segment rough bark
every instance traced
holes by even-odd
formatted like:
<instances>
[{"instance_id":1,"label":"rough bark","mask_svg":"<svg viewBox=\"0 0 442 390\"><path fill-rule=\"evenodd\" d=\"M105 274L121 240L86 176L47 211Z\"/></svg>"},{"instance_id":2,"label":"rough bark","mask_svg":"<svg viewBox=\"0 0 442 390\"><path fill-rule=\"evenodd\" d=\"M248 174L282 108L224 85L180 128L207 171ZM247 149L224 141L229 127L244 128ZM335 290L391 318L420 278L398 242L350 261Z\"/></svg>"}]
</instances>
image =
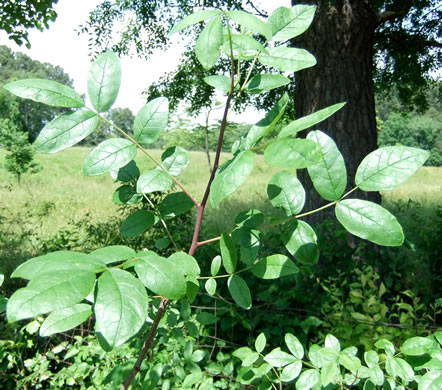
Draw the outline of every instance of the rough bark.
<instances>
[{"instance_id":1,"label":"rough bark","mask_svg":"<svg viewBox=\"0 0 442 390\"><path fill-rule=\"evenodd\" d=\"M314 21L308 31L293 41L294 46L304 48L311 52L317 59L317 66L296 73L295 80L296 85L295 106L297 117L304 116L333 104L346 101L346 106L326 121L319 124L314 128L325 132L334 139L345 159L348 173L348 181L347 190L352 188L357 167L363 158L377 147L377 137L373 77L373 35L378 22L376 14L367 0L305 1L292 0L293 5L309 3L318 6ZM312 210L327 203L315 191L305 169L299 174L308 194L305 210ZM333 214L333 209L329 208L320 213L314 214L308 222L316 223ZM380 198L378 193L355 192L352 196L379 202Z\"/></svg>"}]
</instances>

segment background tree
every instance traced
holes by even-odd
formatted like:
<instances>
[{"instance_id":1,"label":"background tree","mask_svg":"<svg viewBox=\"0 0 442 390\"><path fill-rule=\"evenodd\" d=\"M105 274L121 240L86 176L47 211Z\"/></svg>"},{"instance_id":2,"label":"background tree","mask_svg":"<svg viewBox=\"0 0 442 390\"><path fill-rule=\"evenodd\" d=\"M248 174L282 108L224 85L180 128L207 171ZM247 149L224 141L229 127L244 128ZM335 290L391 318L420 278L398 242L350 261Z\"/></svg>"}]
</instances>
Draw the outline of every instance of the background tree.
<instances>
[{"instance_id":1,"label":"background tree","mask_svg":"<svg viewBox=\"0 0 442 390\"><path fill-rule=\"evenodd\" d=\"M10 81L26 78L43 78L53 80L72 87L73 83L69 76L61 67L37 61L22 53L13 51L9 48L5 46L0 46L0 87ZM7 93L0 95L0 99L16 100L20 114L19 120L21 131L28 133L30 143L35 139L44 125L62 112L69 111L61 108L47 106L30 100L20 100L11 94Z\"/></svg>"},{"instance_id":2,"label":"background tree","mask_svg":"<svg viewBox=\"0 0 442 390\"><path fill-rule=\"evenodd\" d=\"M287 6L305 3L317 5L317 10L313 24L307 32L297 37L293 44L307 49L317 57L317 66L298 72L294 84L296 88L294 95L296 116L300 117L338 102L346 101L347 105L329 120L322 123L319 127L335 139L347 162L349 184L353 183L355 171L362 158L377 147L377 134L374 96L376 88L387 94L395 85L404 104L425 108L426 102L424 91L428 88L432 70L438 69L442 61L441 46L441 32L442 4L438 0L292 0ZM109 47L121 53L128 53L133 46L140 55L149 55L154 48L166 47L168 43L165 33L175 22L201 5L199 1L184 0L147 2L139 0L130 0L123 2L102 2L90 16L82 31L90 34L96 50L100 51ZM192 82L193 78L185 71L186 67L201 80L203 71L190 56L183 60L176 76L185 81L180 87L168 89L172 95L181 96L184 88L191 92L187 95L193 105L212 99L214 92L206 86ZM257 15L265 16L258 8L256 1L211 0L203 2L205 6L226 9L253 9ZM113 25L125 17L129 18L126 30L121 33L121 39L112 40ZM318 207L323 202L318 197L310 196L306 209ZM161 92L177 85L166 77L162 88L156 88ZM370 200L379 200L379 194L369 193ZM303 177L304 184L310 189L309 178ZM314 218L322 219L323 215L317 213Z\"/></svg>"},{"instance_id":3,"label":"background tree","mask_svg":"<svg viewBox=\"0 0 442 390\"><path fill-rule=\"evenodd\" d=\"M55 20L57 16L57 12L53 9L58 0L18 0L14 1L2 0L0 10L0 29L6 31L9 38L19 45L25 43L27 47L31 47L28 37L28 29L35 28L42 30L48 27L48 23Z\"/></svg>"}]
</instances>

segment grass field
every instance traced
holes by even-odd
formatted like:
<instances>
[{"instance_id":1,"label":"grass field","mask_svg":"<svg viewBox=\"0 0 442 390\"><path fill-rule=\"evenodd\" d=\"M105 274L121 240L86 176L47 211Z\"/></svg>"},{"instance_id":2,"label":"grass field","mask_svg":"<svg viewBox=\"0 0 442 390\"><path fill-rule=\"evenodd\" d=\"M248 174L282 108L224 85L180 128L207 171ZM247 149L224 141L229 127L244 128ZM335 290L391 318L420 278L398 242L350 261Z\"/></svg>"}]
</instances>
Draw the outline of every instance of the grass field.
<instances>
[{"instance_id":1,"label":"grass field","mask_svg":"<svg viewBox=\"0 0 442 390\"><path fill-rule=\"evenodd\" d=\"M15 181L5 169L0 168L0 211L12 215L29 211L33 214L39 216L38 234L42 236L51 235L70 221L80 220L87 215L92 221L105 220L117 213L117 206L111 202L112 193L118 186L108 174L94 177L85 177L82 172L82 164L90 148L76 147L54 154L37 154L36 159L43 169L38 173L31 175L25 174L22 179L22 185L18 186ZM262 156L257 156L254 172L236 194L222 203L218 210L208 210L208 221L217 232L227 225L231 225L235 214L242 209L255 207L265 211L271 209L266 193L266 185L271 177L277 170L264 164ZM388 207L396 202L412 200L423 204L442 205L442 168L423 167L415 176L395 190L383 194L384 204ZM191 164L180 177L182 183L197 199L201 199L209 174L207 162L205 154L200 152L190 152ZM137 163L142 171L154 165L145 156L138 154ZM157 150L152 150L151 155L159 161L161 152ZM0 149L0 163L6 153ZM229 154L223 154L222 161L229 158Z\"/></svg>"}]
</instances>

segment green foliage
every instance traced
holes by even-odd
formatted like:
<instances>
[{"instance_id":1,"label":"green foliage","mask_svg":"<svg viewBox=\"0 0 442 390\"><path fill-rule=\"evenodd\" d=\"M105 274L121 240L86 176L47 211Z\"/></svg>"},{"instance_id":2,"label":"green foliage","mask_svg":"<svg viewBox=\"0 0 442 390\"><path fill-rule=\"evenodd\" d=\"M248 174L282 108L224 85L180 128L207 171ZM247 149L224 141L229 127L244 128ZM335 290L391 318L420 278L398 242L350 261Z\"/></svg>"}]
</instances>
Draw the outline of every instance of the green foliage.
<instances>
[{"instance_id":1,"label":"green foliage","mask_svg":"<svg viewBox=\"0 0 442 390\"><path fill-rule=\"evenodd\" d=\"M8 153L5 158L4 168L14 176L20 185L22 175L27 172L32 173L36 173L40 168L38 164L34 161L34 147L29 143L27 134L22 132L16 128L14 123L9 119L0 119L0 144Z\"/></svg>"},{"instance_id":2,"label":"green foliage","mask_svg":"<svg viewBox=\"0 0 442 390\"><path fill-rule=\"evenodd\" d=\"M28 29L32 28L36 28L41 31L48 28L48 23L55 20L57 16L54 7L58 0L31 0L24 2L9 2L3 5L0 15L0 29L6 31L9 39L14 40L17 45L22 45L24 42L29 49L30 43L28 37Z\"/></svg>"},{"instance_id":3,"label":"green foliage","mask_svg":"<svg viewBox=\"0 0 442 390\"><path fill-rule=\"evenodd\" d=\"M153 246L171 252L163 255L142 243L142 250L123 246L120 242L91 251L81 246L80 251L58 250L26 260L10 276L27 280L26 286L15 291L8 299L5 312L10 323L47 315L42 324L37 320L33 326L41 336L67 331L80 325L93 314L93 325L98 342L105 351L117 350L127 344L144 344L135 365L129 360L115 368L102 382L128 389L130 385L155 388L161 379L165 381L171 368L163 369L160 356L153 368L143 361L146 354L159 348L163 342L154 343L155 335L164 336L164 321L172 329L170 345L178 343L183 350L184 363L173 372L180 388L215 387L215 380L197 365L210 362L215 345L209 357L203 350L193 351L193 342L199 332L192 323L190 305L197 298L202 280L210 298L221 301L213 314L202 310L195 319L203 325L218 324L218 310L229 308L230 322L221 322L221 329L233 329L237 313L235 305L246 312L253 309L255 297L251 288L262 282L297 277L300 272L298 265L314 267L319 259L318 240L314 229L299 219L326 207L335 207L337 219L349 233L384 246L401 246L404 240L402 228L391 213L378 204L358 199L344 199L357 188L369 191L391 190L409 178L428 159L428 153L419 149L400 146L382 148L368 155L359 165L354 189L344 194L339 176L346 175L342 164L335 169L331 167L329 152L339 161L341 156L334 144L317 132L307 139L291 138L306 127L320 122L344 105L334 105L290 124L274 139L263 139L275 128L289 102L285 94L263 119L255 125L234 145L232 158L220 165L220 154L229 111L239 95L250 85L253 66L257 62L274 67L278 71L295 71L313 66L317 60L307 51L273 43L297 35L306 30L313 18L314 7L305 5L291 8L280 8L266 22L242 11L213 12L198 14L179 25L178 30L203 21L207 22L195 43L195 54L202 66L210 70L225 55L231 62L232 70L213 168L202 200L198 202L181 181L180 175L189 165L189 155L182 147L168 147L158 162L143 145L156 143L168 124L168 98L159 97L147 103L135 117L133 136L114 126L121 136L104 140L89 153L83 164L83 171L88 177L108 173L120 184L112 198L116 204L124 205L129 213L119 227L122 237L135 238L157 224L164 234ZM271 388L275 383L296 381L297 389L309 389L319 385L353 385L364 379L365 386L384 383L384 377L373 354L366 360L367 366L363 366L354 346L341 350L340 343L334 336L326 335L324 348L314 344L309 348L307 365L303 360L304 347L293 334L288 334L284 339L290 353L283 351L280 345L265 355L266 337L259 335L256 352L245 346L231 354L242 361L239 369L232 360L214 374L240 385L258 384L261 389ZM216 209L245 182L253 171L256 152L264 148L264 161L271 166L293 170L319 165L327 173L324 177L315 168L309 171L315 184L333 200L322 208L302 213L306 194L298 180L286 171L278 172L269 183L268 192L272 206L283 208L288 218L276 218L266 225L266 216L257 209L247 210L236 216L234 230L202 242L199 237L207 202ZM99 121L110 122L101 114L110 109L117 97L121 79L120 63L115 53L108 51L98 56L89 70L88 93L92 106L57 118L42 130L36 141L39 151L51 153L73 146L95 130ZM389 341L381 340L374 345L387 353L385 368L387 380L415 381L415 372L423 368L429 380L437 383L440 367L433 364L424 367L420 361L412 366L403 357L425 354L436 360L440 341L434 336L430 341L410 338L400 356ZM19 96L62 107L84 107L83 100L71 88L51 80L30 79L7 83L5 88ZM276 251L268 254L261 250L261 237L264 231L276 225L283 230L281 244L292 258ZM194 206L198 209L191 242L179 243L180 233L186 228L177 225L174 233L169 221L187 213ZM211 261L198 256L198 248L219 241L218 255ZM155 167L141 172L134 160L138 151L153 161ZM237 65L252 59L246 78L241 79L234 71ZM306 329L321 324L320 320L311 317L302 326ZM181 325L172 302L180 300ZM270 82L254 92L265 91L279 84ZM177 190L163 198L155 199L155 193ZM183 343L184 327L192 339ZM263 45L257 39L259 34L266 40ZM221 263L227 274L219 274Z\"/></svg>"},{"instance_id":4,"label":"green foliage","mask_svg":"<svg viewBox=\"0 0 442 390\"><path fill-rule=\"evenodd\" d=\"M382 124L380 128L378 142L380 146L393 145L399 144L411 147L418 147L430 151L430 156L425 164L431 166L442 166L442 140L441 136L442 124L441 118L437 117L432 117L431 113L423 115L401 113L397 112L392 112Z\"/></svg>"}]
</instances>

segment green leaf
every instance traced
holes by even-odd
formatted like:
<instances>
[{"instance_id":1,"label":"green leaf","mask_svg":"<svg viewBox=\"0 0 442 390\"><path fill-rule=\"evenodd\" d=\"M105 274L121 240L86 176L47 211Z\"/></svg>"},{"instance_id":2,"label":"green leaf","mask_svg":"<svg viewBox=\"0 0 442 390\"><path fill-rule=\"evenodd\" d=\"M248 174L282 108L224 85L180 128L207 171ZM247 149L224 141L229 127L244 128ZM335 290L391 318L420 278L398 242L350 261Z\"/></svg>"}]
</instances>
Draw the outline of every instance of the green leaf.
<instances>
[{"instance_id":1,"label":"green leaf","mask_svg":"<svg viewBox=\"0 0 442 390\"><path fill-rule=\"evenodd\" d=\"M195 54L198 60L205 69L209 69L213 67L218 60L220 56L220 48L223 43L223 30L221 18L217 16L210 20L203 30L197 40L195 46Z\"/></svg>"},{"instance_id":2,"label":"green leaf","mask_svg":"<svg viewBox=\"0 0 442 390\"><path fill-rule=\"evenodd\" d=\"M1 287L4 281L4 274L0 274L0 287Z\"/></svg>"},{"instance_id":3,"label":"green leaf","mask_svg":"<svg viewBox=\"0 0 442 390\"><path fill-rule=\"evenodd\" d=\"M168 195L163 199L158 207L159 212L164 219L172 218L187 212L191 210L195 205L185 192L176 192Z\"/></svg>"},{"instance_id":4,"label":"green leaf","mask_svg":"<svg viewBox=\"0 0 442 390\"><path fill-rule=\"evenodd\" d=\"M270 111L266 114L264 118L251 127L246 137L241 139L240 149L243 150L248 149L256 145L259 140L270 132L281 118L284 112L289 100L288 94L284 94L283 96Z\"/></svg>"},{"instance_id":5,"label":"green leaf","mask_svg":"<svg viewBox=\"0 0 442 390\"><path fill-rule=\"evenodd\" d=\"M329 201L332 201L340 199L344 192L347 184L347 173L343 156L340 152L335 143L328 135L320 131L312 131L307 136L307 138L317 143L321 150L321 158L318 164L307 167L308 172L311 179L316 190L320 196Z\"/></svg>"},{"instance_id":6,"label":"green leaf","mask_svg":"<svg viewBox=\"0 0 442 390\"><path fill-rule=\"evenodd\" d=\"M229 77L222 75L214 75L212 76L208 76L204 77L204 81L209 85L225 93L229 93L231 86L231 80Z\"/></svg>"},{"instance_id":7,"label":"green leaf","mask_svg":"<svg viewBox=\"0 0 442 390\"><path fill-rule=\"evenodd\" d=\"M316 11L316 6L302 5L297 5L290 8L280 7L273 11L269 17L267 22L271 27L273 36L272 40L276 42L281 41L286 41L300 35L306 31L312 22Z\"/></svg>"},{"instance_id":8,"label":"green leaf","mask_svg":"<svg viewBox=\"0 0 442 390\"><path fill-rule=\"evenodd\" d=\"M217 286L217 283L215 279L207 279L205 283L205 288L209 295L215 295Z\"/></svg>"},{"instance_id":9,"label":"green leaf","mask_svg":"<svg viewBox=\"0 0 442 390\"><path fill-rule=\"evenodd\" d=\"M148 297L145 288L138 279L128 272L120 269L113 268L103 273L98 280L94 309L96 320L96 327L111 347L117 347L123 344L129 339L137 333L146 322L148 307Z\"/></svg>"},{"instance_id":10,"label":"green leaf","mask_svg":"<svg viewBox=\"0 0 442 390\"><path fill-rule=\"evenodd\" d=\"M212 276L216 276L218 273L220 269L221 265L221 256L218 255L214 257L211 263L211 274Z\"/></svg>"},{"instance_id":11,"label":"green leaf","mask_svg":"<svg viewBox=\"0 0 442 390\"><path fill-rule=\"evenodd\" d=\"M263 279L276 279L285 276L298 273L299 269L287 256L281 255L276 254L274 255L268 256L261 259L252 267L252 273L257 277Z\"/></svg>"},{"instance_id":12,"label":"green leaf","mask_svg":"<svg viewBox=\"0 0 442 390\"><path fill-rule=\"evenodd\" d=\"M284 339L289 350L292 354L294 356L298 359L301 360L304 356L304 349L302 345L297 338L293 335L289 333L287 333Z\"/></svg>"},{"instance_id":13,"label":"green leaf","mask_svg":"<svg viewBox=\"0 0 442 390\"><path fill-rule=\"evenodd\" d=\"M212 183L210 195L210 199L212 207L216 208L222 200L232 193L236 191L240 186L248 177L253 170L254 162L254 152L248 150L237 153L234 158L223 164L218 170L214 180Z\"/></svg>"},{"instance_id":14,"label":"green leaf","mask_svg":"<svg viewBox=\"0 0 442 390\"><path fill-rule=\"evenodd\" d=\"M190 161L188 152L184 149L178 146L173 146L175 147L170 147L163 152L161 158L163 167L166 168L171 175L176 177L189 165Z\"/></svg>"},{"instance_id":15,"label":"green leaf","mask_svg":"<svg viewBox=\"0 0 442 390\"><path fill-rule=\"evenodd\" d=\"M270 90L284 86L290 83L290 79L282 75L278 74L258 74L253 77L247 84L245 89L250 93L254 94L259 93L266 91L270 91Z\"/></svg>"},{"instance_id":16,"label":"green leaf","mask_svg":"<svg viewBox=\"0 0 442 390\"><path fill-rule=\"evenodd\" d=\"M440 390L442 387L442 372L438 371L430 371L426 373L418 380L419 385L418 389L421 390Z\"/></svg>"},{"instance_id":17,"label":"green leaf","mask_svg":"<svg viewBox=\"0 0 442 390\"><path fill-rule=\"evenodd\" d=\"M79 325L88 319L92 314L92 309L90 305L84 304L78 304L71 307L54 311L47 317L41 326L39 333L40 333L40 336L45 337L72 329Z\"/></svg>"},{"instance_id":18,"label":"green leaf","mask_svg":"<svg viewBox=\"0 0 442 390\"><path fill-rule=\"evenodd\" d=\"M265 219L264 214L260 211L256 209L251 209L244 211L240 212L235 219L235 224L239 227L243 227L247 229L252 229L257 228L263 224Z\"/></svg>"},{"instance_id":19,"label":"green leaf","mask_svg":"<svg viewBox=\"0 0 442 390\"><path fill-rule=\"evenodd\" d=\"M428 151L410 147L402 146L386 146L378 149L366 156L358 167L355 178L355 183L361 189L365 191L378 191L391 190L395 188L415 174L428 158L430 154Z\"/></svg>"},{"instance_id":20,"label":"green leaf","mask_svg":"<svg viewBox=\"0 0 442 390\"><path fill-rule=\"evenodd\" d=\"M169 107L168 99L164 97L160 97L152 100L142 107L135 118L133 128L135 138L142 146L156 142L160 136L162 131L166 128L168 123Z\"/></svg>"},{"instance_id":21,"label":"green leaf","mask_svg":"<svg viewBox=\"0 0 442 390\"><path fill-rule=\"evenodd\" d=\"M352 356L348 354L344 351L339 354L339 364L343 366L348 370L354 372L355 372L361 368L362 366L360 361L356 356Z\"/></svg>"},{"instance_id":22,"label":"green leaf","mask_svg":"<svg viewBox=\"0 0 442 390\"><path fill-rule=\"evenodd\" d=\"M155 224L156 219L154 214L147 210L142 209L136 211L131 214L121 223L120 228L120 235L127 237L135 237L143 233Z\"/></svg>"},{"instance_id":23,"label":"green leaf","mask_svg":"<svg viewBox=\"0 0 442 390\"><path fill-rule=\"evenodd\" d=\"M308 369L301 374L297 382L296 383L296 389L299 390L308 390L312 388L317 385L320 381L320 375L318 370L314 369Z\"/></svg>"},{"instance_id":24,"label":"green leaf","mask_svg":"<svg viewBox=\"0 0 442 390\"><path fill-rule=\"evenodd\" d=\"M131 185L124 185L119 187L115 190L115 191L112 197L112 201L113 203L121 205L126 204L136 204L142 201L142 195L136 192L135 188Z\"/></svg>"},{"instance_id":25,"label":"green leaf","mask_svg":"<svg viewBox=\"0 0 442 390\"><path fill-rule=\"evenodd\" d=\"M273 349L271 352L264 356L264 360L274 367L283 367L289 364L296 362L298 359L297 359L293 356L283 351L278 347L278 348Z\"/></svg>"},{"instance_id":26,"label":"green leaf","mask_svg":"<svg viewBox=\"0 0 442 390\"><path fill-rule=\"evenodd\" d=\"M19 277L25 279L31 280L38 277L43 274L63 272L66 271L73 273L81 271L95 272L102 269L105 263L99 260L82 253L70 251L58 251L33 258L20 265L11 275L11 277Z\"/></svg>"},{"instance_id":27,"label":"green leaf","mask_svg":"<svg viewBox=\"0 0 442 390\"><path fill-rule=\"evenodd\" d=\"M386 351L387 355L392 356L394 355L395 351L394 345L388 340L384 339L379 339L375 344L376 347L380 349L384 349Z\"/></svg>"},{"instance_id":28,"label":"green leaf","mask_svg":"<svg viewBox=\"0 0 442 390\"><path fill-rule=\"evenodd\" d=\"M268 48L268 53L261 53L258 58L263 65L271 66L283 72L295 72L316 65L316 60L314 56L304 49L295 48L291 48L284 46L280 46L276 47Z\"/></svg>"},{"instance_id":29,"label":"green leaf","mask_svg":"<svg viewBox=\"0 0 442 390\"><path fill-rule=\"evenodd\" d=\"M434 341L428 338L422 337L416 336L418 337L413 337L406 340L403 344L401 348L401 352L406 355L411 356L417 356L422 355L426 353L435 345Z\"/></svg>"},{"instance_id":30,"label":"green leaf","mask_svg":"<svg viewBox=\"0 0 442 390\"><path fill-rule=\"evenodd\" d=\"M97 249L90 253L89 256L100 261L107 265L108 264L120 261L131 259L135 257L136 253L133 249L126 246L120 245L113 245Z\"/></svg>"},{"instance_id":31,"label":"green leaf","mask_svg":"<svg viewBox=\"0 0 442 390\"><path fill-rule=\"evenodd\" d=\"M118 169L129 163L136 156L137 147L129 140L118 138L110 138L112 139L105 140L92 150L86 158L83 165L83 171L85 175L90 176L98 175Z\"/></svg>"},{"instance_id":32,"label":"green leaf","mask_svg":"<svg viewBox=\"0 0 442 390\"><path fill-rule=\"evenodd\" d=\"M379 362L379 356L376 351L368 351L364 353L364 359L366 363L369 368L375 367Z\"/></svg>"},{"instance_id":33,"label":"green leaf","mask_svg":"<svg viewBox=\"0 0 442 390\"><path fill-rule=\"evenodd\" d=\"M237 251L234 243L231 237L227 233L222 233L220 240L220 249L222 260L224 267L229 274L235 272L237 264Z\"/></svg>"},{"instance_id":34,"label":"green leaf","mask_svg":"<svg viewBox=\"0 0 442 390\"><path fill-rule=\"evenodd\" d=\"M27 286L16 291L10 298L7 305L7 311L8 321L12 322L50 312L54 310L67 308L81 302L91 291L95 282L95 273L81 270L73 272L69 270L64 270L43 274L39 274L38 278L32 279Z\"/></svg>"},{"instance_id":35,"label":"green leaf","mask_svg":"<svg viewBox=\"0 0 442 390\"><path fill-rule=\"evenodd\" d=\"M263 36L269 40L272 38L272 34L271 29L267 24L260 19L253 15L243 11L227 11L226 14L229 18L233 20L240 25L248 29L253 32L257 33Z\"/></svg>"},{"instance_id":36,"label":"green leaf","mask_svg":"<svg viewBox=\"0 0 442 390\"><path fill-rule=\"evenodd\" d=\"M338 103L320 110L309 115L299 118L292 122L282 129L277 138L283 138L293 136L298 132L308 128L321 122L329 117L342 108L346 103L344 102L342 103Z\"/></svg>"},{"instance_id":37,"label":"green leaf","mask_svg":"<svg viewBox=\"0 0 442 390\"><path fill-rule=\"evenodd\" d=\"M340 373L340 371L338 365L334 362L329 362L324 365L321 370L321 376L320 374L321 384L324 388L325 387L329 384L335 382L338 377L339 379Z\"/></svg>"},{"instance_id":38,"label":"green leaf","mask_svg":"<svg viewBox=\"0 0 442 390\"><path fill-rule=\"evenodd\" d=\"M298 377L301 371L302 367L302 363L301 361L297 361L295 362L290 364L284 367L284 368L281 373L280 378L282 382L291 382Z\"/></svg>"},{"instance_id":39,"label":"green leaf","mask_svg":"<svg viewBox=\"0 0 442 390\"><path fill-rule=\"evenodd\" d=\"M392 214L382 207L372 202L356 199L346 199L336 204L335 213L338 220L344 227L348 231L356 236L383 246L401 246L404 240L404 235L400 225Z\"/></svg>"},{"instance_id":40,"label":"green leaf","mask_svg":"<svg viewBox=\"0 0 442 390\"><path fill-rule=\"evenodd\" d=\"M221 47L222 51L230 58L233 54L233 58L243 60L247 60L251 59L261 52L267 52L264 46L262 46L259 42L248 36L240 34L234 34L230 35L225 35L223 44ZM231 40L231 46L230 43L230 38Z\"/></svg>"},{"instance_id":41,"label":"green leaf","mask_svg":"<svg viewBox=\"0 0 442 390\"><path fill-rule=\"evenodd\" d=\"M11 82L5 85L4 88L15 95L25 99L29 99L38 102L43 103L47 105L59 107L84 107L85 105L81 96L71 88L52 80L38 79L25 79Z\"/></svg>"},{"instance_id":42,"label":"green leaf","mask_svg":"<svg viewBox=\"0 0 442 390\"><path fill-rule=\"evenodd\" d=\"M121 80L121 76L120 61L117 55L111 51L107 51L98 56L89 69L87 86L88 84L88 96L93 106L99 113L109 110L115 101L119 91Z\"/></svg>"},{"instance_id":43,"label":"green leaf","mask_svg":"<svg viewBox=\"0 0 442 390\"><path fill-rule=\"evenodd\" d=\"M387 356L386 363L385 367L388 374L394 377L398 376L405 381L409 382L414 379L414 372L411 366L404 360L400 358Z\"/></svg>"},{"instance_id":44,"label":"green leaf","mask_svg":"<svg viewBox=\"0 0 442 390\"><path fill-rule=\"evenodd\" d=\"M335 351L336 352L340 352L341 349L339 340L334 336L330 334L329 333L326 337L325 342L325 347Z\"/></svg>"},{"instance_id":45,"label":"green leaf","mask_svg":"<svg viewBox=\"0 0 442 390\"><path fill-rule=\"evenodd\" d=\"M168 189L172 186L173 182L169 175L161 169L152 169L142 174L139 178L137 182L137 192L144 194L159 191L164 191Z\"/></svg>"},{"instance_id":46,"label":"green leaf","mask_svg":"<svg viewBox=\"0 0 442 390\"><path fill-rule=\"evenodd\" d=\"M231 275L228 279L228 289L233 299L237 305L244 309L251 309L252 303L250 291L245 281L238 275Z\"/></svg>"},{"instance_id":47,"label":"green leaf","mask_svg":"<svg viewBox=\"0 0 442 390\"><path fill-rule=\"evenodd\" d=\"M322 154L319 145L315 142L305 139L282 139L271 144L264 150L264 161L269 165L285 169L296 169L305 168L309 166L314 165L321 161Z\"/></svg>"},{"instance_id":48,"label":"green leaf","mask_svg":"<svg viewBox=\"0 0 442 390\"><path fill-rule=\"evenodd\" d=\"M173 267L179 267L181 271L184 276L189 276L198 277L200 274L200 268L195 258L183 252L177 252L169 256L167 260L175 265Z\"/></svg>"},{"instance_id":49,"label":"green leaf","mask_svg":"<svg viewBox=\"0 0 442 390\"><path fill-rule=\"evenodd\" d=\"M201 10L203 11L196 12L189 15L184 18L179 22L175 25L169 33L169 36L186 28L192 25L203 21L213 17L221 14L222 12L218 10Z\"/></svg>"},{"instance_id":50,"label":"green leaf","mask_svg":"<svg viewBox=\"0 0 442 390\"><path fill-rule=\"evenodd\" d=\"M88 110L80 110L72 113L61 115L50 122L42 129L33 145L36 151L40 153L54 153L72 146L76 144L85 138L95 130L99 121L95 113Z\"/></svg>"},{"instance_id":51,"label":"green leaf","mask_svg":"<svg viewBox=\"0 0 442 390\"><path fill-rule=\"evenodd\" d=\"M287 216L290 216L298 214L304 206L305 200L305 191L302 185L295 175L285 171L283 171L275 174L271 179L267 187L267 194L273 206L277 208L280 207L284 210Z\"/></svg>"},{"instance_id":52,"label":"green leaf","mask_svg":"<svg viewBox=\"0 0 442 390\"><path fill-rule=\"evenodd\" d=\"M159 295L169 299L181 299L186 293L186 282L185 277L180 267L177 267L173 262L150 251L140 253L140 259L135 265L135 270L142 283L149 289L157 295Z\"/></svg>"},{"instance_id":53,"label":"green leaf","mask_svg":"<svg viewBox=\"0 0 442 390\"><path fill-rule=\"evenodd\" d=\"M296 260L303 264L309 265L313 265L317 263L319 258L319 251L317 243L317 236L313 229L304 221L294 221L288 225L288 230L283 235L284 244L290 254L294 256Z\"/></svg>"},{"instance_id":54,"label":"green leaf","mask_svg":"<svg viewBox=\"0 0 442 390\"><path fill-rule=\"evenodd\" d=\"M260 333L256 339L255 342L255 350L259 353L261 353L264 349L266 345L267 340L265 335L264 333Z\"/></svg>"},{"instance_id":55,"label":"green leaf","mask_svg":"<svg viewBox=\"0 0 442 390\"><path fill-rule=\"evenodd\" d=\"M134 160L133 160L124 166L118 169L110 171L110 174L113 179L113 180L122 182L126 183L136 181L140 175L140 171Z\"/></svg>"},{"instance_id":56,"label":"green leaf","mask_svg":"<svg viewBox=\"0 0 442 390\"><path fill-rule=\"evenodd\" d=\"M240 255L241 259L244 263L251 266L258 256L260 243L260 231L252 229L243 226L235 229L232 233L232 238L236 245L240 246Z\"/></svg>"}]
</instances>

